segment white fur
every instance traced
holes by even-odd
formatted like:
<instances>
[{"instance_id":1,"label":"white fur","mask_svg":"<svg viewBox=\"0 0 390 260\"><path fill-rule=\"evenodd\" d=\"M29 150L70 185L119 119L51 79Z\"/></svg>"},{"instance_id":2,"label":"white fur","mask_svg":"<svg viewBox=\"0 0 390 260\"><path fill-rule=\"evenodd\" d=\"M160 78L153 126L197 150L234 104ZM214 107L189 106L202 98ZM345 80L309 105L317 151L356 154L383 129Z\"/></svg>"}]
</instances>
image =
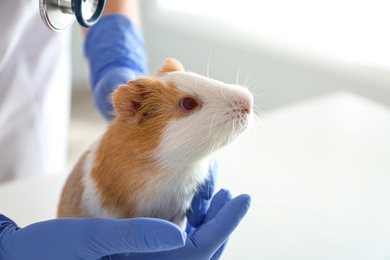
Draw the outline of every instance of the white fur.
<instances>
[{"instance_id":1,"label":"white fur","mask_svg":"<svg viewBox=\"0 0 390 260\"><path fill-rule=\"evenodd\" d=\"M114 219L118 218L116 215L111 213L104 209L101 203L101 196L97 188L95 183L92 179L90 175L93 167L93 163L95 159L95 154L98 144L100 143L101 137L93 143L90 148L85 160L83 169L84 171L84 175L82 180L84 187L82 198L83 204L86 208L89 215L97 217L104 218Z\"/></svg>"},{"instance_id":2,"label":"white fur","mask_svg":"<svg viewBox=\"0 0 390 260\"><path fill-rule=\"evenodd\" d=\"M210 156L217 150L234 141L251 121L253 111L242 113L243 107L248 107L252 110L253 97L247 89L234 85L230 85L192 73L182 72L170 72L159 78L172 83L180 90L194 96L201 101L201 109L197 110L191 114L178 120L170 121L162 135L160 144L156 151L155 156L164 172L161 177L149 184L150 193L157 189L158 196L155 200L143 203L143 210L149 212L158 212L162 217L171 216L173 212L178 219L184 219L184 215L190 206L191 201L199 185L207 179L210 162ZM172 198L171 202L165 198Z\"/></svg>"},{"instance_id":3,"label":"white fur","mask_svg":"<svg viewBox=\"0 0 390 260\"><path fill-rule=\"evenodd\" d=\"M206 180L209 172L208 169L210 162L208 158L205 159L195 164L187 165L186 166L180 165L177 167L167 168L160 172L157 178L152 179L147 185L145 192L145 194L156 194L153 200L144 201L141 197L140 200L142 206L137 213L147 216L151 215L156 217L170 220L175 223L184 228L185 213L190 207L191 202L194 195L197 191L198 185Z\"/></svg>"}]
</instances>

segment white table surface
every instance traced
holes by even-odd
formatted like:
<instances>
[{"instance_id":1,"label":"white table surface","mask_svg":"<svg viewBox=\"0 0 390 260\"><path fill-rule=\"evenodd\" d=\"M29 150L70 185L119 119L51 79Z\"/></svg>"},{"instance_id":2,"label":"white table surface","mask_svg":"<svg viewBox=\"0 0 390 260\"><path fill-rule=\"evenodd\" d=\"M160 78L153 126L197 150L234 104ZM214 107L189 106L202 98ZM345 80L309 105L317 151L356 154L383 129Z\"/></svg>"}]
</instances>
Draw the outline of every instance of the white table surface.
<instances>
[{"instance_id":1,"label":"white table surface","mask_svg":"<svg viewBox=\"0 0 390 260\"><path fill-rule=\"evenodd\" d=\"M256 259L269 260L274 259L293 260L316 259L348 259L359 260L390 259L390 108L347 92L338 92L264 113L260 118L262 123L256 122L250 132L237 143L218 154L219 166L219 186L229 188L234 194L249 193L252 197L252 204L248 214L232 236L222 259ZM0 185L0 211L10 217L22 226L41 220L54 218L60 190L66 175L53 176L13 182Z\"/></svg>"}]
</instances>

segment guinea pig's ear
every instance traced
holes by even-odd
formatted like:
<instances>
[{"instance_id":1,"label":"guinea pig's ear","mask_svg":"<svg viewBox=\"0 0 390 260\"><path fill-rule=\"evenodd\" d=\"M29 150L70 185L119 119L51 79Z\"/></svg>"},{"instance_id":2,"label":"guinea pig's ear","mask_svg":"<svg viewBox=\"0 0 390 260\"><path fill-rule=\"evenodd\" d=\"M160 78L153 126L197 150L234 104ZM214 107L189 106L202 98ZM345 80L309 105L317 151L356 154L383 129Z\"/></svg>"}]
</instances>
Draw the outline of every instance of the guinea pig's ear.
<instances>
[{"instance_id":1,"label":"guinea pig's ear","mask_svg":"<svg viewBox=\"0 0 390 260\"><path fill-rule=\"evenodd\" d=\"M125 85L121 85L114 93L112 97L113 104L116 110L126 123L131 124L138 124L142 119L142 115L139 111L143 99L145 95L148 91L150 84L152 84L153 79L144 77L146 78L139 78L135 80L129 82Z\"/></svg>"},{"instance_id":2,"label":"guinea pig's ear","mask_svg":"<svg viewBox=\"0 0 390 260\"><path fill-rule=\"evenodd\" d=\"M139 114L137 112L137 100L139 99L138 92L132 85L130 81L127 85L122 85L116 90L112 96L112 101L115 109L124 120L125 122L130 124L134 123L138 123L141 119Z\"/></svg>"},{"instance_id":3,"label":"guinea pig's ear","mask_svg":"<svg viewBox=\"0 0 390 260\"><path fill-rule=\"evenodd\" d=\"M157 73L157 75L162 74L169 72L178 71L184 71L184 68L182 64L178 61L174 59L168 58L170 59L166 59L162 67Z\"/></svg>"}]
</instances>

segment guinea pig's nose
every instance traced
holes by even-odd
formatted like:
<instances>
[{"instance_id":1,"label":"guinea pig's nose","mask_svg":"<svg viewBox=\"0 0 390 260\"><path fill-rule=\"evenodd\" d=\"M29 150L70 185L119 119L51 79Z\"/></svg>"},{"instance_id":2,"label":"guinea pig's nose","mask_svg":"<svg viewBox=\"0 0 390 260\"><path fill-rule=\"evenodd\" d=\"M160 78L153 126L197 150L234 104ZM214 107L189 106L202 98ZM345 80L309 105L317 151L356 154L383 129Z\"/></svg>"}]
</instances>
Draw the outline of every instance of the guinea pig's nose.
<instances>
[{"instance_id":1,"label":"guinea pig's nose","mask_svg":"<svg viewBox=\"0 0 390 260\"><path fill-rule=\"evenodd\" d=\"M242 113L246 114L250 114L251 113L252 107L249 105L243 105L242 108Z\"/></svg>"},{"instance_id":2,"label":"guinea pig's nose","mask_svg":"<svg viewBox=\"0 0 390 260\"><path fill-rule=\"evenodd\" d=\"M252 110L253 103L253 99L252 95L245 95L241 96L240 105L241 103L241 109L243 113L245 113L250 114Z\"/></svg>"}]
</instances>

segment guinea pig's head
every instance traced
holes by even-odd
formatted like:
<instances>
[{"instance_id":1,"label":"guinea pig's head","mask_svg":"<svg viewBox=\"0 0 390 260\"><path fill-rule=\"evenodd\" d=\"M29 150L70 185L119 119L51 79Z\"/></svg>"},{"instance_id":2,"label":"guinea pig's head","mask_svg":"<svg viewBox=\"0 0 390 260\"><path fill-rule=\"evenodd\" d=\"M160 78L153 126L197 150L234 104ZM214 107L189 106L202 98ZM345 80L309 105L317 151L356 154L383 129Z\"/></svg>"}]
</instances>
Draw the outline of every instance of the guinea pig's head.
<instances>
[{"instance_id":1,"label":"guinea pig's head","mask_svg":"<svg viewBox=\"0 0 390 260\"><path fill-rule=\"evenodd\" d=\"M172 162L177 163L192 163L205 157L234 141L250 124L253 114L253 96L247 89L240 86L227 84L189 72L184 71L183 67L177 60L167 59L159 72L152 77L142 77L130 82L126 85L120 86L113 96L113 102L119 118L124 123L137 128L145 140L153 140L156 145L154 153L157 159L166 163Z\"/></svg>"}]
</instances>

